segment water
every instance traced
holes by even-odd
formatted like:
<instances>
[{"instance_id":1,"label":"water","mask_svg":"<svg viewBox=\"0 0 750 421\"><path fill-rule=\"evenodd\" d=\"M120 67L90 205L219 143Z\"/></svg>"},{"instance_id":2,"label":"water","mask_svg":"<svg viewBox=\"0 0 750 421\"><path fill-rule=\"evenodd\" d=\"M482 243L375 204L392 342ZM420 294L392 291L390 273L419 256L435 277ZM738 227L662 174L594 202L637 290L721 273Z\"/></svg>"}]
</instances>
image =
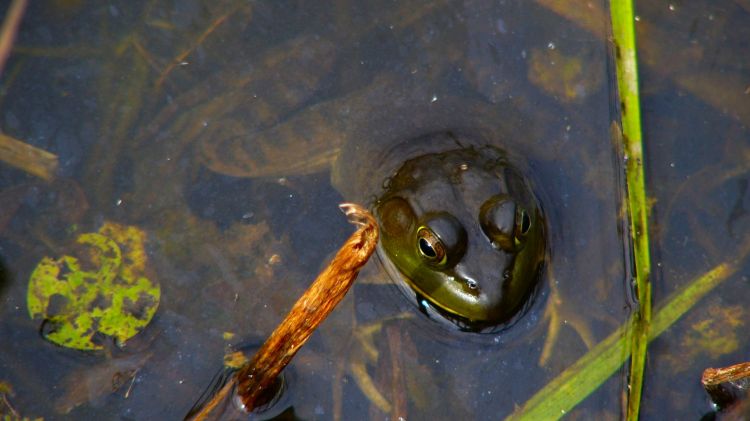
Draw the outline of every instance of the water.
<instances>
[{"instance_id":1,"label":"water","mask_svg":"<svg viewBox=\"0 0 750 421\"><path fill-rule=\"evenodd\" d=\"M726 366L747 360L746 314L748 260L739 250L748 233L747 204L748 154L750 105L747 101L747 76L750 69L746 43L750 18L747 5L740 2L701 4L673 3L640 4L639 42L644 45L645 64L641 77L644 94L644 135L649 141L646 146L647 168L651 194L655 197L652 224L655 269L654 298L657 303L691 279L720 263L739 259L740 270L665 334L652 343L644 392L644 417L655 418L664 412L678 418L694 418L709 411L705 394L697 380L704 368ZM660 39L659 33L670 34Z\"/></svg>"},{"instance_id":2,"label":"water","mask_svg":"<svg viewBox=\"0 0 750 421\"><path fill-rule=\"evenodd\" d=\"M58 155L60 175L50 184L4 164L0 168L0 342L0 379L13 387L12 405L24 416L67 418L173 419L183 417L210 382L230 346L260 342L273 328L351 230L335 206L343 200L366 200L378 191L388 174L372 174L373 157L409 139L451 124L482 129L530 175L548 219L550 258L539 294L527 313L511 328L489 336L451 331L423 317L390 282L374 258L349 295L296 358L291 368L288 401L301 419L404 418L496 419L507 415L626 320L633 306L627 286L630 262L622 212L622 158L609 132L616 115L606 2L590 2L583 17L561 2L512 3L382 2L367 4L339 1L328 4L216 2L122 2L105 6L62 1L27 9L15 51L3 73L2 132ZM741 2L723 2L708 9L674 3L638 5L648 194L655 199L652 217L655 303L713 265L734 258L747 228L748 119L750 112L740 83L747 74L747 11ZM97 231L106 220L139 227L148 235L149 276L161 285L161 303L150 325L120 348L103 339L105 350L91 353L56 347L40 337L41 321L28 318L25 295L31 271L43 256L57 258L69 252L76 234ZM648 362L643 407L644 418L695 417L710 410L698 381L702 368L744 361L747 282L741 271L652 344ZM570 417L619 417L626 384L624 368L575 409ZM472 107L446 106L457 97ZM437 105L442 119L424 110Z\"/></svg>"}]
</instances>

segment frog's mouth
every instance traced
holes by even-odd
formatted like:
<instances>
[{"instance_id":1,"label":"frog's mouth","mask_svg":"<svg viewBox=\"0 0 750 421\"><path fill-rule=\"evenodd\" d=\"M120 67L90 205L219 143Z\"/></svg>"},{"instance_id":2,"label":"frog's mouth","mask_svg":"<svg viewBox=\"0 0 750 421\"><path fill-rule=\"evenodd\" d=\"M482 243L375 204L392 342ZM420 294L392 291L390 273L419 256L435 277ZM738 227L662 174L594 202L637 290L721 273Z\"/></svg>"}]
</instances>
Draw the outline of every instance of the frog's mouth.
<instances>
[{"instance_id":1,"label":"frog's mouth","mask_svg":"<svg viewBox=\"0 0 750 421\"><path fill-rule=\"evenodd\" d=\"M382 243L378 242L377 253L379 262L393 282L401 291L412 303L416 305L420 312L432 320L449 329L477 333L494 333L512 326L524 310L519 311L517 315L509 320L500 323L469 319L429 298L427 292L420 290L418 286L391 261L383 248Z\"/></svg>"}]
</instances>

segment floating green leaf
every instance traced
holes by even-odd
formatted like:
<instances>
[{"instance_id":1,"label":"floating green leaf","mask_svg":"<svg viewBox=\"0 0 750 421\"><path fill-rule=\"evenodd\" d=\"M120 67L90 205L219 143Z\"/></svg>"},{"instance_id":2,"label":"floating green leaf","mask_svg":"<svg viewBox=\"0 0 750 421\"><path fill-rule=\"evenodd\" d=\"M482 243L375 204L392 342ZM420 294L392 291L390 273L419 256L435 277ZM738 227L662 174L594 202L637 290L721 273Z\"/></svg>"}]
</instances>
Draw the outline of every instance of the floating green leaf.
<instances>
[{"instance_id":1,"label":"floating green leaf","mask_svg":"<svg viewBox=\"0 0 750 421\"><path fill-rule=\"evenodd\" d=\"M137 228L106 222L97 233L88 233L78 236L77 243L82 246L75 257L66 255L56 260L48 257L43 258L32 273L28 286L27 301L30 317L43 319L48 325L45 329L45 337L52 342L62 346L84 350L102 349L102 345L94 340L94 335L98 333L110 336L122 344L143 329L150 321L158 306L160 298L160 287L145 276L147 261L144 248L145 233Z\"/></svg>"}]
</instances>

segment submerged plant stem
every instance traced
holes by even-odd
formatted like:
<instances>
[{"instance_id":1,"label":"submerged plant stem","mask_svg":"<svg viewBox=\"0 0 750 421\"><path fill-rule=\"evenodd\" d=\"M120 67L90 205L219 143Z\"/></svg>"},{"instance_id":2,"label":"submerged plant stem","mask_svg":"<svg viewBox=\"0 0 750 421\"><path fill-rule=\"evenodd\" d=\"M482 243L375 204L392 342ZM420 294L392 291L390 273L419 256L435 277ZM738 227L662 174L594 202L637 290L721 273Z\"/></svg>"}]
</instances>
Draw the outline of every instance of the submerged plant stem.
<instances>
[{"instance_id":1,"label":"submerged plant stem","mask_svg":"<svg viewBox=\"0 0 750 421\"><path fill-rule=\"evenodd\" d=\"M27 5L27 0L13 0L13 1L7 11L6 16L0 29L0 74L2 74L3 69L12 49L19 27Z\"/></svg>"},{"instance_id":2,"label":"submerged plant stem","mask_svg":"<svg viewBox=\"0 0 750 421\"><path fill-rule=\"evenodd\" d=\"M353 283L361 269L375 250L379 234L377 223L373 216L365 209L355 204L344 204L339 205L351 222L359 226L358 230L350 237L327 266L294 305L286 317L274 331L249 362L243 365L221 390L196 413L187 417L193 420L203 420L210 416L212 410L225 400L236 386L238 396L247 412L267 403L263 399L274 385L279 374L318 326L343 298Z\"/></svg>"},{"instance_id":3,"label":"submerged plant stem","mask_svg":"<svg viewBox=\"0 0 750 421\"><path fill-rule=\"evenodd\" d=\"M0 162L4 162L28 173L41 178L47 181L52 181L56 174L58 167L58 158L56 155L4 134L0 133Z\"/></svg>"},{"instance_id":4,"label":"submerged plant stem","mask_svg":"<svg viewBox=\"0 0 750 421\"><path fill-rule=\"evenodd\" d=\"M157 89L161 88L165 80L176 67L184 62L190 54L192 54L206 39L210 35L219 27L224 24L227 19L234 10L225 13L212 21L208 28L199 36L194 45L178 54L159 76L155 84Z\"/></svg>"}]
</instances>

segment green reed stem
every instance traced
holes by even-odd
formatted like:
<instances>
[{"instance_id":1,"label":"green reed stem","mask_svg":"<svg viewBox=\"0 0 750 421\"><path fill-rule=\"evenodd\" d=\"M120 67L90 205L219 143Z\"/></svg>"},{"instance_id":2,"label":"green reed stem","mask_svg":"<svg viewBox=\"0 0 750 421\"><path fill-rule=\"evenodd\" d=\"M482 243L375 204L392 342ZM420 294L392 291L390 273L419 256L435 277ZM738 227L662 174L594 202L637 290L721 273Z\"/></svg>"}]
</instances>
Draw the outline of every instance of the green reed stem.
<instances>
[{"instance_id":1,"label":"green reed stem","mask_svg":"<svg viewBox=\"0 0 750 421\"><path fill-rule=\"evenodd\" d=\"M610 5L613 38L615 46L615 58L622 127L623 148L626 158L627 201L630 224L630 233L633 245L635 272L635 284L638 306L631 319L630 328L630 368L627 420L638 420L651 318L651 289L650 276L651 266L649 249L648 220L649 207L646 195L640 110L633 4L633 0L611 0Z\"/></svg>"}]
</instances>

